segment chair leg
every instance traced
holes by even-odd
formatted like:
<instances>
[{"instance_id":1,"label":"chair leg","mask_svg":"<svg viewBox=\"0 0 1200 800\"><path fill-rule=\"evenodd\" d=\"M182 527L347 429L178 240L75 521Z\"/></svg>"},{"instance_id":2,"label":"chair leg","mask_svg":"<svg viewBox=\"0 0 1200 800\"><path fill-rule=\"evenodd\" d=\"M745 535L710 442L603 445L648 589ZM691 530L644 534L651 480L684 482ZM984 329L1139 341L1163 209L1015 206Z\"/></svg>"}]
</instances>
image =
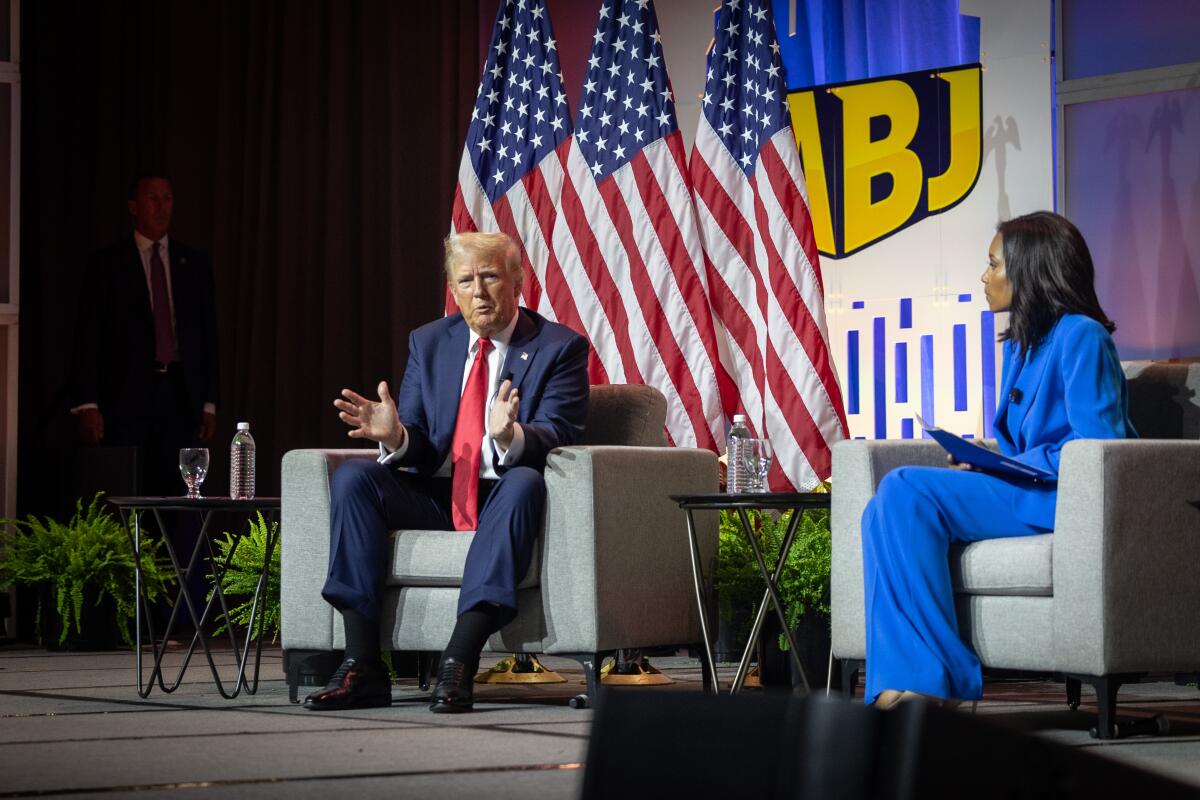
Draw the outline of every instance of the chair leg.
<instances>
[{"instance_id":1,"label":"chair leg","mask_svg":"<svg viewBox=\"0 0 1200 800\"><path fill-rule=\"evenodd\" d=\"M1065 685L1068 707L1073 711L1077 710L1080 704L1081 696L1081 681L1077 678L1067 677L1065 680Z\"/></svg>"},{"instance_id":2,"label":"chair leg","mask_svg":"<svg viewBox=\"0 0 1200 800\"><path fill-rule=\"evenodd\" d=\"M599 671L604 659L610 653L594 652L592 653L563 653L558 655L578 661L583 668L585 674L587 691L572 698L569 702L570 708L581 709L595 707L598 702L601 684Z\"/></svg>"},{"instance_id":3,"label":"chair leg","mask_svg":"<svg viewBox=\"0 0 1200 800\"><path fill-rule=\"evenodd\" d=\"M864 670L865 663L862 659L839 659L842 678L842 691L845 697L849 701L853 701L858 678L859 674Z\"/></svg>"},{"instance_id":4,"label":"chair leg","mask_svg":"<svg viewBox=\"0 0 1200 800\"><path fill-rule=\"evenodd\" d=\"M1138 733L1154 733L1159 731L1156 721L1154 725L1148 726L1138 723L1119 723L1116 716L1117 695L1123 684L1139 681L1140 673L1121 673L1097 676L1085 675L1068 675L1064 676L1068 682L1068 696L1070 700L1070 681L1088 683L1095 690L1098 713L1097 725L1090 730L1092 738L1106 740L1119 738L1123 733L1127 735Z\"/></svg>"},{"instance_id":5,"label":"chair leg","mask_svg":"<svg viewBox=\"0 0 1200 800\"><path fill-rule=\"evenodd\" d=\"M419 687L421 691L429 691L433 681L433 676L439 665L441 653L438 651L419 651L417 658Z\"/></svg>"},{"instance_id":6,"label":"chair leg","mask_svg":"<svg viewBox=\"0 0 1200 800\"><path fill-rule=\"evenodd\" d=\"M283 651L283 664L287 677L290 703L300 703L299 693L301 687L322 687L340 664L343 657L342 651L299 650L289 649Z\"/></svg>"}]
</instances>

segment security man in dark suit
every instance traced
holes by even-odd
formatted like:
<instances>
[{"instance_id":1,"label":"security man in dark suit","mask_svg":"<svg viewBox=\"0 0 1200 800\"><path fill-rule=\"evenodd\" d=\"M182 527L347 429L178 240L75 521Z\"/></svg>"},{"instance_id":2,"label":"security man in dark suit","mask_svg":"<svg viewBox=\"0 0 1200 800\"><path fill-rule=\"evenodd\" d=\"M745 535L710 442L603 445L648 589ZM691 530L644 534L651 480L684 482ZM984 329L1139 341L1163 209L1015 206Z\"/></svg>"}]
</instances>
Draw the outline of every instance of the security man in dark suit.
<instances>
[{"instance_id":1,"label":"security man in dark suit","mask_svg":"<svg viewBox=\"0 0 1200 800\"><path fill-rule=\"evenodd\" d=\"M178 495L183 492L178 467L179 448L210 443L216 428L216 401L218 390L217 347L213 276L208 256L168 237L173 211L173 193L168 178L153 174L140 176L132 185L127 207L135 225L132 235L93 255L84 278L73 387L73 411L78 417L79 440L85 445L138 446L141 494Z\"/></svg>"}]
</instances>

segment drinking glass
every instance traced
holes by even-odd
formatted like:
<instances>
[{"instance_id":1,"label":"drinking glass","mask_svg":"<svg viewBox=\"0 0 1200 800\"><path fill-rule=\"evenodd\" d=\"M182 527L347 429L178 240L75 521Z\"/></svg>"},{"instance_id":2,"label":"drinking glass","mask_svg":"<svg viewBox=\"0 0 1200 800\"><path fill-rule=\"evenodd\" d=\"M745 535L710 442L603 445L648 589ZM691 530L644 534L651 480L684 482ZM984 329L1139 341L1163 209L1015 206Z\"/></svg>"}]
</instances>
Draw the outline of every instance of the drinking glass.
<instances>
[{"instance_id":1,"label":"drinking glass","mask_svg":"<svg viewBox=\"0 0 1200 800\"><path fill-rule=\"evenodd\" d=\"M755 492L765 492L769 490L766 483L766 476L770 469L773 459L773 449L768 439L764 438L746 440L743 445L743 462L750 484L748 491Z\"/></svg>"},{"instance_id":2,"label":"drinking glass","mask_svg":"<svg viewBox=\"0 0 1200 800\"><path fill-rule=\"evenodd\" d=\"M179 467L188 491L186 497L190 499L200 499L201 495L199 490L206 476L209 465L209 452L207 448L182 448L179 452Z\"/></svg>"}]
</instances>

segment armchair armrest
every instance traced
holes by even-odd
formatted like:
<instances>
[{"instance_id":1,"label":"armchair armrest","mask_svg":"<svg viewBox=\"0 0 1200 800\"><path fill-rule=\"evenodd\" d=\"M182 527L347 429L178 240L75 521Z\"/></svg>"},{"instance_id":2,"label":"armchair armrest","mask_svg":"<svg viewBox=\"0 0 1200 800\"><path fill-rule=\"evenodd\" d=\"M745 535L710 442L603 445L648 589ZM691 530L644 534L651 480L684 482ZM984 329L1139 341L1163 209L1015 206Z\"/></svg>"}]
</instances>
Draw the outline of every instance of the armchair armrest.
<instances>
[{"instance_id":1,"label":"armchair armrest","mask_svg":"<svg viewBox=\"0 0 1200 800\"><path fill-rule=\"evenodd\" d=\"M716 455L706 449L616 446L576 446L552 451L545 471L547 495L541 582L542 599L549 627L544 640L546 653L590 652L621 647L683 644L700 641L699 617L695 604L684 512L668 497L673 494L715 492L718 486ZM717 515L697 514L697 534L707 575L715 560L717 545Z\"/></svg>"},{"instance_id":2,"label":"armchair armrest","mask_svg":"<svg viewBox=\"0 0 1200 800\"><path fill-rule=\"evenodd\" d=\"M865 659L865 615L860 521L865 507L885 474L898 467L911 465L947 467L946 452L933 440L845 440L834 445L832 452L831 534L832 538L831 589L832 644L834 653L839 658Z\"/></svg>"},{"instance_id":3,"label":"armchair armrest","mask_svg":"<svg viewBox=\"0 0 1200 800\"><path fill-rule=\"evenodd\" d=\"M1061 671L1095 675L1159 670L1186 671L1200 667L1200 586L1195 567L1200 561L1200 510L1188 502L1200 500L1200 440L1079 440L1068 443L1062 450L1053 553L1055 667Z\"/></svg>"},{"instance_id":4,"label":"armchair armrest","mask_svg":"<svg viewBox=\"0 0 1200 800\"><path fill-rule=\"evenodd\" d=\"M376 459L377 449L317 450L291 450L283 456L281 468L281 637L284 648L326 650L334 647L333 609L320 595L326 577L329 555L330 477L341 464L352 458Z\"/></svg>"}]
</instances>

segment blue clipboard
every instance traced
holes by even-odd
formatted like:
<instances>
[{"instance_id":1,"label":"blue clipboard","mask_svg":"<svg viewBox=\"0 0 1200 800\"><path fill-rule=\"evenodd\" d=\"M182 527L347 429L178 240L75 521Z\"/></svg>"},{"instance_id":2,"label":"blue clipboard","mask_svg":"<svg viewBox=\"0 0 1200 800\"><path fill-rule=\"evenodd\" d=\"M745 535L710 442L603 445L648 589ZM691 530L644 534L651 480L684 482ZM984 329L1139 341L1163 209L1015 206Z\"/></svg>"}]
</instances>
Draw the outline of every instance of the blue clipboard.
<instances>
[{"instance_id":1,"label":"blue clipboard","mask_svg":"<svg viewBox=\"0 0 1200 800\"><path fill-rule=\"evenodd\" d=\"M930 426L918 415L914 415L921 427L957 461L991 473L1028 480L1038 483L1054 483L1058 480L1055 474L1013 459L973 443L954 434L939 428Z\"/></svg>"}]
</instances>

